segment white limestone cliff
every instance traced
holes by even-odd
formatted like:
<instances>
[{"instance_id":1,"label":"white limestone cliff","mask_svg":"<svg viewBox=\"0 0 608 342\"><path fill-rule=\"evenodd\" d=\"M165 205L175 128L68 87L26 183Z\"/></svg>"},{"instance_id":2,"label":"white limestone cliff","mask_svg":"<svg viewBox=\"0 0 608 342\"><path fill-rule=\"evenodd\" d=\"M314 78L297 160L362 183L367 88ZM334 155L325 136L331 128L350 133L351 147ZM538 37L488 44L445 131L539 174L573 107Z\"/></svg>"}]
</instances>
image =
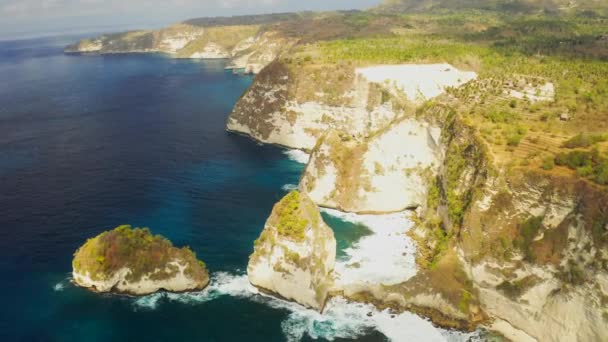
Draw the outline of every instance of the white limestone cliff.
<instances>
[{"instance_id":1,"label":"white limestone cliff","mask_svg":"<svg viewBox=\"0 0 608 342\"><path fill-rule=\"evenodd\" d=\"M334 208L350 212L371 213L397 212L425 205L426 193L429 183L434 177L442 160L442 154L439 143L440 128L412 119L404 119L373 136L363 140L353 139L349 136L335 131L328 134L319 144L313 152L300 184L300 188L309 193L314 202L324 207Z\"/></svg>"},{"instance_id":2,"label":"white limestone cliff","mask_svg":"<svg viewBox=\"0 0 608 342\"><path fill-rule=\"evenodd\" d=\"M74 269L72 277L75 283L82 287L88 288L98 292L114 292L125 293L133 295L145 295L157 292L163 290L171 292L183 292L196 290L200 290L207 286L209 282L208 275L203 281L194 278L187 274L186 269L188 266L177 259L167 264L164 269L157 269L153 272L142 276L139 280L133 281L128 279L131 272L129 268L125 267L114 273L110 277L103 279L93 279L89 272L82 273ZM170 277L162 278L157 277L160 274L172 274Z\"/></svg>"},{"instance_id":3,"label":"white limestone cliff","mask_svg":"<svg viewBox=\"0 0 608 342\"><path fill-rule=\"evenodd\" d=\"M296 69L282 62L275 62L267 67L237 104L227 123L227 130L248 135L259 141L299 149L312 150L318 139L331 129L347 132L356 138L364 138L387 126L393 121L403 116L405 108L414 108L424 101L441 95L447 87L457 87L477 77L476 73L460 71L447 64L379 66L355 69L342 66L303 66Z\"/></svg>"}]
</instances>

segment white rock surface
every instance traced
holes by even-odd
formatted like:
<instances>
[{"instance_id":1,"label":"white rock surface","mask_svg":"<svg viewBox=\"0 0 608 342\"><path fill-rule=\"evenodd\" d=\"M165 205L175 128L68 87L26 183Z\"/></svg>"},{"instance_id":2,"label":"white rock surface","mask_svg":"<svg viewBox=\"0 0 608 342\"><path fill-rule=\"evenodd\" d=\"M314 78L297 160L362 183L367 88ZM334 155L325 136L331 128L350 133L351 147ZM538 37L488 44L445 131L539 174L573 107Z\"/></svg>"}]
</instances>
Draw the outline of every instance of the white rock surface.
<instances>
[{"instance_id":1,"label":"white rock surface","mask_svg":"<svg viewBox=\"0 0 608 342\"><path fill-rule=\"evenodd\" d=\"M398 89L404 92L411 101L419 103L438 96L442 94L447 87L457 87L477 78L476 72L469 72L461 71L448 64L412 64L408 65L384 65L356 69L356 73L364 77L371 82L393 85Z\"/></svg>"},{"instance_id":2,"label":"white rock surface","mask_svg":"<svg viewBox=\"0 0 608 342\"><path fill-rule=\"evenodd\" d=\"M437 171L442 159L442 155L439 143L434 137L438 137L439 128L411 119L405 119L393 125L388 129L365 141L344 142L334 136L327 136L315 150L302 178L300 187L309 193L311 198L320 206L339 209L349 212L367 213L371 212L376 213L397 212L424 205L429 181Z\"/></svg>"},{"instance_id":3,"label":"white rock surface","mask_svg":"<svg viewBox=\"0 0 608 342\"><path fill-rule=\"evenodd\" d=\"M510 96L519 99L526 99L531 102L552 101L555 99L555 88L553 83L548 82L544 84L539 86L526 85L521 89L512 89L505 92Z\"/></svg>"},{"instance_id":4,"label":"white rock surface","mask_svg":"<svg viewBox=\"0 0 608 342\"><path fill-rule=\"evenodd\" d=\"M228 130L247 134L259 141L299 149L312 150L321 136L329 129L341 130L359 138L367 136L385 127L403 114L401 110L393 107L392 101L384 103L370 103L370 91L371 83L379 84L387 93L403 97L404 93L411 103L419 104L424 100L441 95L447 87L461 85L475 78L476 73L460 71L447 64L435 64L431 65L402 65L362 68L354 70L353 83L349 90L340 96L344 105L328 105L326 99L327 94L320 92L315 93L315 98L299 101L288 96L284 98L277 98L276 93L287 92L289 87L296 86L300 77L305 79L306 75L298 75L293 77L276 75L274 79L256 79L255 83L239 102L227 123ZM271 109L261 109L260 102L267 104L279 103ZM259 130L264 125L267 129Z\"/></svg>"},{"instance_id":5,"label":"white rock surface","mask_svg":"<svg viewBox=\"0 0 608 342\"><path fill-rule=\"evenodd\" d=\"M109 292L116 291L136 295L144 295L154 293L161 290L173 292L183 292L202 288L207 285L201 286L201 284L187 275L185 271L187 267L178 260L175 260L167 264L178 268L174 276L166 279L154 280L151 279L155 274L162 271L171 272L171 269L167 268L163 270L158 269L151 273L143 276L139 281L134 282L130 282L126 279L131 271L129 268L123 268L113 274L111 278L100 280L92 279L89 274L83 274L73 271L73 280L80 286L92 289L98 292Z\"/></svg>"},{"instance_id":6,"label":"white rock surface","mask_svg":"<svg viewBox=\"0 0 608 342\"><path fill-rule=\"evenodd\" d=\"M202 51L197 52L191 55L190 58L197 59L223 59L230 58L230 54L226 51L218 44L210 42L204 47Z\"/></svg>"}]
</instances>

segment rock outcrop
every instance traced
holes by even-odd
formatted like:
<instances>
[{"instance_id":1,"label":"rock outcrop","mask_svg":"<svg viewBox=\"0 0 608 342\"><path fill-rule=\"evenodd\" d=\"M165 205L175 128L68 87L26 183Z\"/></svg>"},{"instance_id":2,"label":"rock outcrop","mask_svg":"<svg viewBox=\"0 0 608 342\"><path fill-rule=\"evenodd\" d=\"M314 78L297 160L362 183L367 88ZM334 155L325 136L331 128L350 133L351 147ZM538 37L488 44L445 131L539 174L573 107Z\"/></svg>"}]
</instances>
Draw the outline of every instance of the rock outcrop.
<instances>
[{"instance_id":1,"label":"rock outcrop","mask_svg":"<svg viewBox=\"0 0 608 342\"><path fill-rule=\"evenodd\" d=\"M160 236L153 236L147 228L137 228L133 229L129 226L121 226L111 231L105 232L89 240L75 252L73 262L73 280L78 285L99 292L112 292L136 295L144 295L163 290L174 292L181 292L205 289L209 282L209 275L205 265L202 261L197 260L196 255L187 247L180 249L172 246L171 242Z\"/></svg>"},{"instance_id":2,"label":"rock outcrop","mask_svg":"<svg viewBox=\"0 0 608 342\"><path fill-rule=\"evenodd\" d=\"M317 207L306 194L295 191L289 194L276 204L258 240L256 240L254 253L250 257L247 272L251 283L262 290L311 308L322 311L333 283L333 269L335 264L336 250L336 241L332 230L324 223Z\"/></svg>"},{"instance_id":3,"label":"rock outcrop","mask_svg":"<svg viewBox=\"0 0 608 342\"><path fill-rule=\"evenodd\" d=\"M441 132L439 128L413 119L403 119L372 136L364 139L355 139L349 134L332 131L323 138L314 150L300 183L300 188L309 193L310 197L319 205L349 212L366 213L377 213L396 212L425 205L429 182L433 181L442 160L442 154L439 142Z\"/></svg>"}]
</instances>

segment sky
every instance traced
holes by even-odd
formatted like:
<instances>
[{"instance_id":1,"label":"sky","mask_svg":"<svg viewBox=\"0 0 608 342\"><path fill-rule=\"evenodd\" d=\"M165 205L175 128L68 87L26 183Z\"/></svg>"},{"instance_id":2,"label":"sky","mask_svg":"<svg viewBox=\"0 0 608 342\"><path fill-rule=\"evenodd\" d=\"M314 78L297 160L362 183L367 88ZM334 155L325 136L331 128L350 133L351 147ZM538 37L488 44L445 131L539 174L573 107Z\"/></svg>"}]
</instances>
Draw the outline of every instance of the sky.
<instances>
[{"instance_id":1,"label":"sky","mask_svg":"<svg viewBox=\"0 0 608 342\"><path fill-rule=\"evenodd\" d=\"M187 19L199 17L286 12L308 10L365 9L378 4L381 0L0 0L0 38L5 39L58 34L59 33L80 33L141 28L157 28Z\"/></svg>"}]
</instances>

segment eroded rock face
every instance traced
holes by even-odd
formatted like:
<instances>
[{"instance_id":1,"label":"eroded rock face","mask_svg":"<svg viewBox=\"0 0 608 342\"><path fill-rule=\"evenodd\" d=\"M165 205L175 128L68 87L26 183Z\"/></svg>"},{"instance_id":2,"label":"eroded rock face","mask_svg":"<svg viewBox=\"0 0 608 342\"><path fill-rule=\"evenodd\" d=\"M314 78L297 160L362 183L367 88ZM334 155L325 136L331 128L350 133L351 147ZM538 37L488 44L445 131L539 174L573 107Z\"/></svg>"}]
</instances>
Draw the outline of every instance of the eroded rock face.
<instances>
[{"instance_id":1,"label":"eroded rock face","mask_svg":"<svg viewBox=\"0 0 608 342\"><path fill-rule=\"evenodd\" d=\"M129 226L120 226L114 230L103 233L89 240L75 252L73 262L73 280L78 285L99 292L110 292L125 293L135 295L144 295L163 290L174 292L181 292L204 289L209 284L209 275L205 265L202 261L197 260L196 256L188 247L180 249L172 246L171 242L160 236L153 236L147 228L141 229L133 229Z\"/></svg>"},{"instance_id":2,"label":"eroded rock face","mask_svg":"<svg viewBox=\"0 0 608 342\"><path fill-rule=\"evenodd\" d=\"M336 242L333 232L323 221L317 207L306 194L295 191L285 197L275 205L260 237L255 243L254 253L250 257L247 271L250 282L255 286L263 290L314 309L322 311L333 283L333 272L336 254Z\"/></svg>"},{"instance_id":3,"label":"eroded rock face","mask_svg":"<svg viewBox=\"0 0 608 342\"><path fill-rule=\"evenodd\" d=\"M370 212L374 213L395 212L425 205L429 182L433 180L442 159L442 153L439 145L440 129L429 124L411 119L404 119L368 139L358 140L346 134L333 131L326 136L315 149L300 184L301 189L309 193L311 198L319 205L351 212Z\"/></svg>"},{"instance_id":4,"label":"eroded rock face","mask_svg":"<svg viewBox=\"0 0 608 342\"><path fill-rule=\"evenodd\" d=\"M479 291L479 298L485 310L492 316L509 323L496 327L508 334L513 327L540 341L599 341L608 339L608 326L605 313L608 289L605 285L608 278L608 254L606 250L608 234L605 228L608 199L606 193L585 181L538 172L527 172L509 178L509 186L501 185L500 178L489 179L483 193L473 201L463 225L461 246L470 268L471 278Z\"/></svg>"}]
</instances>

